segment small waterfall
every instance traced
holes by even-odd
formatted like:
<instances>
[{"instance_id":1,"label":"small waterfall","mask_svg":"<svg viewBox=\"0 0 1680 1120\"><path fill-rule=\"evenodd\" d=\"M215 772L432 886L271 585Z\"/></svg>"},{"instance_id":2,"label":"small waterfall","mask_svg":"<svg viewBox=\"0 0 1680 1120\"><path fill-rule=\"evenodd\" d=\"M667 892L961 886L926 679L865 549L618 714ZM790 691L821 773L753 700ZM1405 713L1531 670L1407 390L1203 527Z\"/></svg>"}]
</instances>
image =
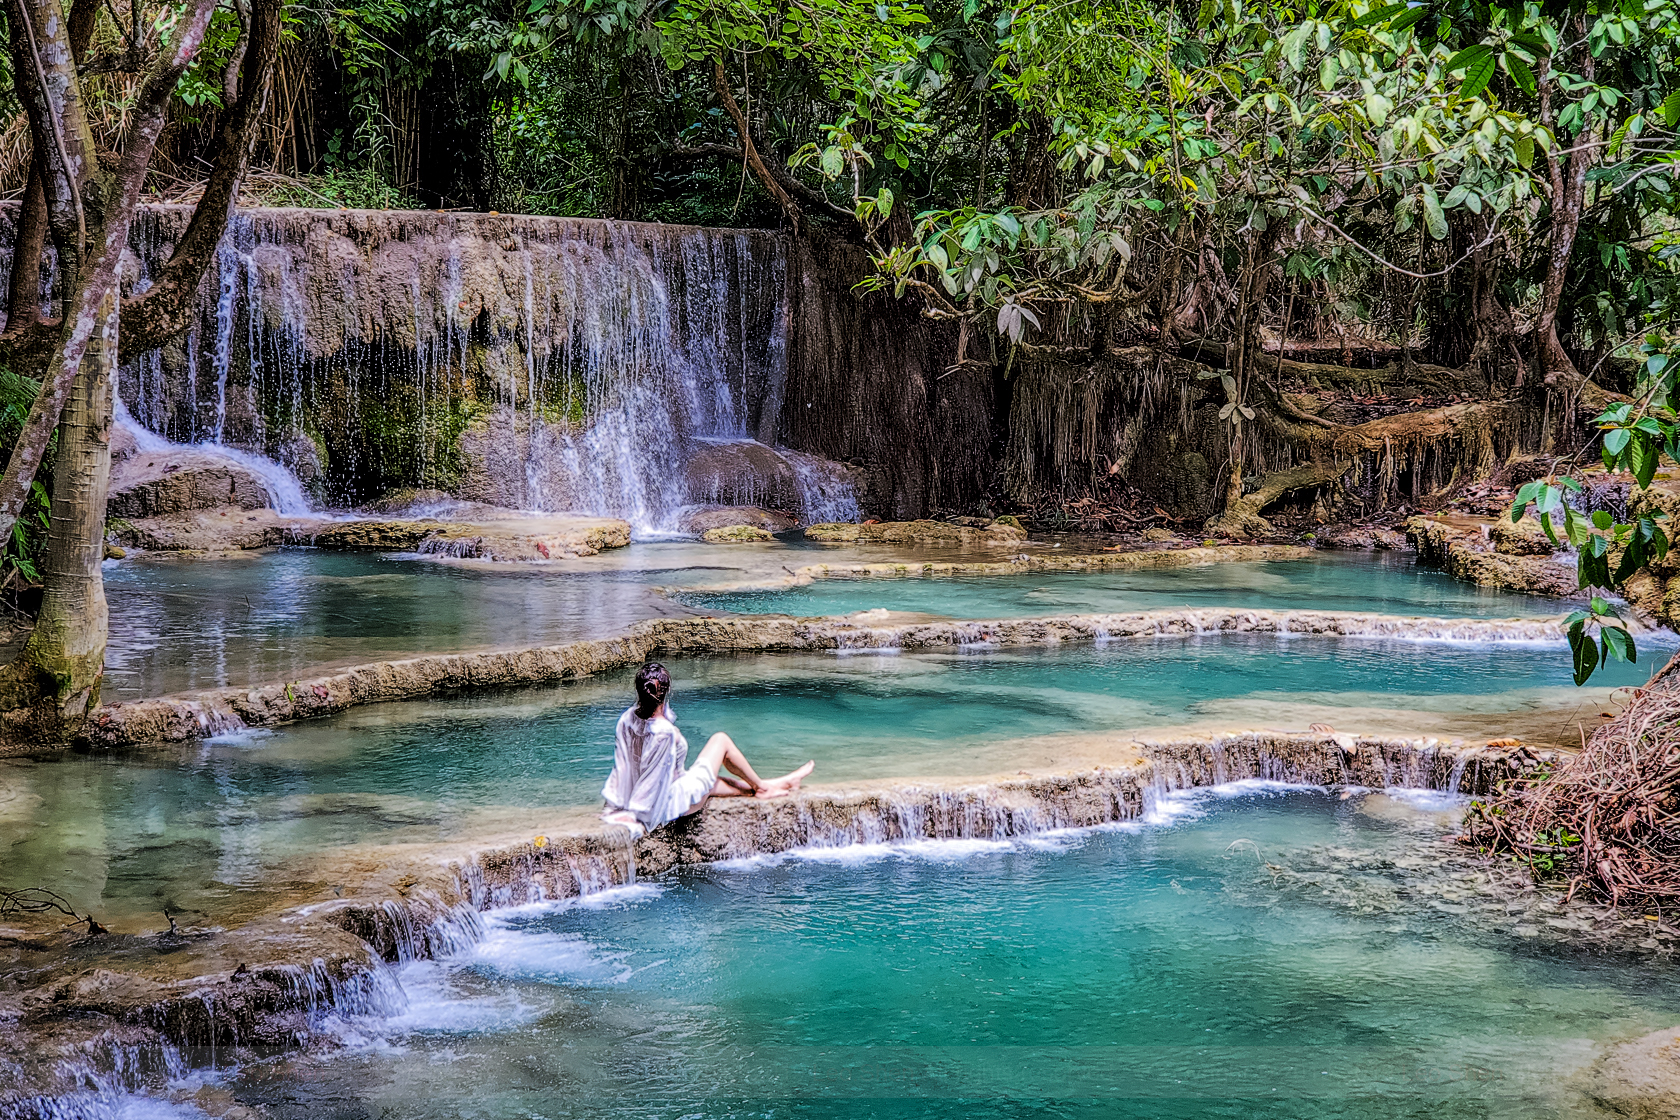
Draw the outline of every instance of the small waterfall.
<instances>
[{"instance_id":1,"label":"small waterfall","mask_svg":"<svg viewBox=\"0 0 1680 1120\"><path fill-rule=\"evenodd\" d=\"M213 455L234 464L256 479L265 491L270 508L283 515L296 516L312 513L313 507L296 475L274 461L253 453L212 443L191 445L176 444L156 434L134 419L119 393L114 399L113 424L118 430L127 434L139 453L166 453L174 451L195 451Z\"/></svg>"},{"instance_id":2,"label":"small waterfall","mask_svg":"<svg viewBox=\"0 0 1680 1120\"><path fill-rule=\"evenodd\" d=\"M763 504L809 521L859 519L857 496L847 467L778 445L789 372L789 243L777 234L483 215L247 210L234 214L202 290L199 314L183 339L127 364L121 376L135 422L153 434L181 444L214 446L277 462L328 507L349 508L403 488L440 489L466 500L519 509L622 517L642 533L682 532L684 509L699 504ZM136 221L128 289L141 292L185 226L185 209L151 206ZM736 458L739 478L715 487L702 462L724 445L762 449Z\"/></svg>"}]
</instances>

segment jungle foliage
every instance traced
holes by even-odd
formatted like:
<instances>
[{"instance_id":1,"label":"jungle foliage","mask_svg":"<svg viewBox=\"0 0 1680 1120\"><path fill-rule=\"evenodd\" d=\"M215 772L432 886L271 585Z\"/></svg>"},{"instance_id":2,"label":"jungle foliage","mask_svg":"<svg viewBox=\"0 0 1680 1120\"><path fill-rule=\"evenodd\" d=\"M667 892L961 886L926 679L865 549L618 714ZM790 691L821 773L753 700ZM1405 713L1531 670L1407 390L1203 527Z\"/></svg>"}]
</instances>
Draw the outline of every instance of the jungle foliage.
<instances>
[{"instance_id":1,"label":"jungle foliage","mask_svg":"<svg viewBox=\"0 0 1680 1120\"><path fill-rule=\"evenodd\" d=\"M1525 399L1549 419L1540 448L1555 455L1554 470L1520 491L1513 517L1532 505L1547 531L1579 549L1582 587L1610 592L1669 546L1659 514L1621 520L1570 504L1572 456L1594 453L1649 486L1660 455L1680 452L1675 407L1680 17L1663 0L1601 0L1595 3L1353 2L995 0L383 0L354 10L299 18L300 39L337 44L352 131L328 142L376 167L396 169L398 140L382 138L399 89L444 81L482 116L463 182L422 186L444 202L472 193L480 206L654 220L819 227L867 246L876 270L865 286L920 300L926 315L962 322L957 361L1050 350L1099 352L1118 334L1169 350L1213 338L1225 357L1200 375L1218 384L1230 448L1227 503L1242 495L1245 442L1260 410L1285 406L1258 375L1263 331L1322 334L1327 322L1400 345L1404 358L1479 372L1489 394ZM1601 595L1571 621L1578 677L1634 646Z\"/></svg>"}]
</instances>

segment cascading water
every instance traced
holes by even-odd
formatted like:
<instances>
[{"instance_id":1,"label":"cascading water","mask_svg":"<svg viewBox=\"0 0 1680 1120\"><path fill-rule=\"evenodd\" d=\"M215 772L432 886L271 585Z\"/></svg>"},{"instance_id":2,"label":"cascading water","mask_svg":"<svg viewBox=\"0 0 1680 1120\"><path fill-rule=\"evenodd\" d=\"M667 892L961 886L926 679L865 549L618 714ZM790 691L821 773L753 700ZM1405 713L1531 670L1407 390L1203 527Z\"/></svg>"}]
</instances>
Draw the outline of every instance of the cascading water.
<instances>
[{"instance_id":1,"label":"cascading water","mask_svg":"<svg viewBox=\"0 0 1680 1120\"><path fill-rule=\"evenodd\" d=\"M857 519L858 507L847 467L778 446L788 367L790 307L788 245L779 235L575 220L452 215L255 210L236 213L225 235L195 323L182 341L132 362L122 372L124 393L140 426L169 440L258 451L286 467L329 506L354 506L403 488L443 490L464 499L512 508L623 517L642 533L681 532L693 506L764 504L810 521ZM183 211L158 206L135 224L136 291L185 225Z\"/></svg>"}]
</instances>

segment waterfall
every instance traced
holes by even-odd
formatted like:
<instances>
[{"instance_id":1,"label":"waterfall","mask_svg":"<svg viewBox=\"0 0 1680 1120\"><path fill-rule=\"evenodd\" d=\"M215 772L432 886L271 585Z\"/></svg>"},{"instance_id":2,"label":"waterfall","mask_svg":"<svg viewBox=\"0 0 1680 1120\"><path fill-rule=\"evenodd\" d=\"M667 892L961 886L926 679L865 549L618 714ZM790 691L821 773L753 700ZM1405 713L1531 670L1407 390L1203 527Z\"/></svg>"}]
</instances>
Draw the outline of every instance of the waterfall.
<instances>
[{"instance_id":1,"label":"waterfall","mask_svg":"<svg viewBox=\"0 0 1680 1120\"><path fill-rule=\"evenodd\" d=\"M642 534L681 532L694 505L771 504L805 522L859 517L850 468L781 445L794 291L788 241L776 234L566 219L395 212L241 210L230 220L187 336L124 366L121 389L136 423L157 437L257 456L295 475L296 491L337 509L358 506L393 490L441 490L463 499L523 510L621 517ZM135 226L128 291L141 291L186 226L184 208L146 207Z\"/></svg>"}]
</instances>

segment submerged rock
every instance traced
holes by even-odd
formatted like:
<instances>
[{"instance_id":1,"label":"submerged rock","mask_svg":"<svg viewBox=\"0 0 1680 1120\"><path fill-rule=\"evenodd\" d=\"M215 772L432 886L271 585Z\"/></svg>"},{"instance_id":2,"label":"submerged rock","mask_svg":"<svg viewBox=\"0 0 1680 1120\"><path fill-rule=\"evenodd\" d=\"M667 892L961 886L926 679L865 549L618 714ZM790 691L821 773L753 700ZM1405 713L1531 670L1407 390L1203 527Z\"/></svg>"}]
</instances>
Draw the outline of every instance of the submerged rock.
<instances>
[{"instance_id":1,"label":"submerged rock","mask_svg":"<svg viewBox=\"0 0 1680 1120\"><path fill-rule=\"evenodd\" d=\"M1594 1072L1592 1096L1619 1115L1639 1120L1667 1120L1680 1115L1680 1026L1653 1033L1615 1047L1601 1060Z\"/></svg>"}]
</instances>

